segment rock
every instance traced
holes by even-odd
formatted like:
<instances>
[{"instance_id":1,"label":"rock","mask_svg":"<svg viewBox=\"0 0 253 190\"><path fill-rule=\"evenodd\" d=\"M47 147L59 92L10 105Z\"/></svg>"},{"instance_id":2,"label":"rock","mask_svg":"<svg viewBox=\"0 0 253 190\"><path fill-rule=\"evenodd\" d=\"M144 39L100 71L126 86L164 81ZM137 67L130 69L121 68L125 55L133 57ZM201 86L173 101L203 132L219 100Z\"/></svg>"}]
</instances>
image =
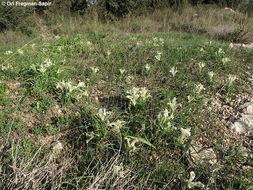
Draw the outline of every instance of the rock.
<instances>
[{"instance_id":1,"label":"rock","mask_svg":"<svg viewBox=\"0 0 253 190\"><path fill-rule=\"evenodd\" d=\"M62 142L58 141L55 142L51 145L52 147L53 152L52 153L50 156L50 160L53 160L61 157L63 153L64 149L64 146Z\"/></svg>"},{"instance_id":2,"label":"rock","mask_svg":"<svg viewBox=\"0 0 253 190\"><path fill-rule=\"evenodd\" d=\"M235 122L230 125L230 129L231 131L239 134L252 133L253 131L253 115L244 115L239 119L235 121Z\"/></svg>"},{"instance_id":3,"label":"rock","mask_svg":"<svg viewBox=\"0 0 253 190\"><path fill-rule=\"evenodd\" d=\"M217 156L213 150L212 148L200 148L196 146L193 147L195 148L191 148L190 151L190 155L192 159L195 162L193 163L204 164L210 164L212 165L217 163Z\"/></svg>"},{"instance_id":4,"label":"rock","mask_svg":"<svg viewBox=\"0 0 253 190\"><path fill-rule=\"evenodd\" d=\"M250 102L248 102L238 107L238 110L243 113L248 114L249 114L253 115L253 104Z\"/></svg>"},{"instance_id":5,"label":"rock","mask_svg":"<svg viewBox=\"0 0 253 190\"><path fill-rule=\"evenodd\" d=\"M239 111L242 113L241 117L233 122L229 122L229 129L233 132L238 134L242 134L253 133L253 104L250 102L248 102L238 107L238 111Z\"/></svg>"}]
</instances>

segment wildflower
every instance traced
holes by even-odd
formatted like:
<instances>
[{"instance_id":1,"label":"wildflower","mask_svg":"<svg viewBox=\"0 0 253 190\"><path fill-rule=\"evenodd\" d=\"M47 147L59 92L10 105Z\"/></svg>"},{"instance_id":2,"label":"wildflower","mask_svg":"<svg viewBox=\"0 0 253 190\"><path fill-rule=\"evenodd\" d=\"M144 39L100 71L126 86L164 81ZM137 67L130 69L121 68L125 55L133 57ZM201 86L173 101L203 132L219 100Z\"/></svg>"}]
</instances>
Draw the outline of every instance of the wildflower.
<instances>
[{"instance_id":1,"label":"wildflower","mask_svg":"<svg viewBox=\"0 0 253 190\"><path fill-rule=\"evenodd\" d=\"M129 84L131 83L134 78L132 77L134 76L127 76L125 80L126 83Z\"/></svg>"},{"instance_id":2,"label":"wildflower","mask_svg":"<svg viewBox=\"0 0 253 190\"><path fill-rule=\"evenodd\" d=\"M89 41L88 41L85 43L89 46L91 46L93 44Z\"/></svg>"},{"instance_id":3,"label":"wildflower","mask_svg":"<svg viewBox=\"0 0 253 190\"><path fill-rule=\"evenodd\" d=\"M181 135L180 138L183 143L187 138L191 136L191 134L190 129L186 129L182 128L179 130L181 131Z\"/></svg>"},{"instance_id":4,"label":"wildflower","mask_svg":"<svg viewBox=\"0 0 253 190\"><path fill-rule=\"evenodd\" d=\"M114 165L113 168L113 176L115 176L124 177L124 172L123 171L124 167L123 169L123 163L120 163L120 165Z\"/></svg>"},{"instance_id":5,"label":"wildflower","mask_svg":"<svg viewBox=\"0 0 253 190\"><path fill-rule=\"evenodd\" d=\"M176 70L178 69L173 66L170 71L174 78L176 74L178 71Z\"/></svg>"},{"instance_id":6,"label":"wildflower","mask_svg":"<svg viewBox=\"0 0 253 190\"><path fill-rule=\"evenodd\" d=\"M155 36L153 39L154 42L157 42L158 40Z\"/></svg>"},{"instance_id":7,"label":"wildflower","mask_svg":"<svg viewBox=\"0 0 253 190\"><path fill-rule=\"evenodd\" d=\"M76 89L77 87L76 86L72 86L72 83L71 82L67 82L66 85L66 89L68 89L70 93Z\"/></svg>"},{"instance_id":8,"label":"wildflower","mask_svg":"<svg viewBox=\"0 0 253 190\"><path fill-rule=\"evenodd\" d=\"M126 96L126 97L131 100L132 104L135 106L137 102L138 99L142 99L144 101L148 98L152 96L148 93L148 91L145 87L143 88L139 88L133 87L133 88L125 93L130 94Z\"/></svg>"},{"instance_id":9,"label":"wildflower","mask_svg":"<svg viewBox=\"0 0 253 190\"><path fill-rule=\"evenodd\" d=\"M106 117L107 113L105 108L100 108L98 112L98 114L102 121L104 121Z\"/></svg>"},{"instance_id":10,"label":"wildflower","mask_svg":"<svg viewBox=\"0 0 253 190\"><path fill-rule=\"evenodd\" d=\"M9 64L5 65L7 66L3 65L1 67L2 72L3 71L8 70L14 68Z\"/></svg>"},{"instance_id":11,"label":"wildflower","mask_svg":"<svg viewBox=\"0 0 253 190\"><path fill-rule=\"evenodd\" d=\"M230 59L226 57L227 58L222 58L222 62L224 65L231 61Z\"/></svg>"},{"instance_id":12,"label":"wildflower","mask_svg":"<svg viewBox=\"0 0 253 190\"><path fill-rule=\"evenodd\" d=\"M137 100L139 97L138 88L135 88L134 86L134 88L126 92L130 95L127 95L126 97L131 100L132 104L135 106L137 102Z\"/></svg>"},{"instance_id":13,"label":"wildflower","mask_svg":"<svg viewBox=\"0 0 253 190\"><path fill-rule=\"evenodd\" d=\"M136 149L135 143L136 145L137 141L138 143L139 141L135 139L130 143L130 138L129 137L125 137L126 140L129 148L133 150L131 151L135 151Z\"/></svg>"},{"instance_id":14,"label":"wildflower","mask_svg":"<svg viewBox=\"0 0 253 190\"><path fill-rule=\"evenodd\" d=\"M71 81L65 82L64 80L59 82L58 82L56 86L57 90L59 87L61 90L65 89L69 91L70 93L78 87L73 86Z\"/></svg>"},{"instance_id":15,"label":"wildflower","mask_svg":"<svg viewBox=\"0 0 253 190\"><path fill-rule=\"evenodd\" d=\"M204 188L206 186L200 182L193 182L194 178L195 180L196 175L192 170L190 173L190 177L188 181L188 188L190 189L194 187Z\"/></svg>"},{"instance_id":16,"label":"wildflower","mask_svg":"<svg viewBox=\"0 0 253 190\"><path fill-rule=\"evenodd\" d=\"M88 95L89 95L87 91L83 91L77 95L76 98L78 100L82 98L84 96L88 97Z\"/></svg>"},{"instance_id":17,"label":"wildflower","mask_svg":"<svg viewBox=\"0 0 253 190\"><path fill-rule=\"evenodd\" d=\"M137 43L137 46L141 46L142 44L141 40L140 42L139 40Z\"/></svg>"},{"instance_id":18,"label":"wildflower","mask_svg":"<svg viewBox=\"0 0 253 190\"><path fill-rule=\"evenodd\" d=\"M30 68L31 66L31 69L36 70L36 65L35 64L31 64Z\"/></svg>"},{"instance_id":19,"label":"wildflower","mask_svg":"<svg viewBox=\"0 0 253 190\"><path fill-rule=\"evenodd\" d=\"M46 67L42 64L38 70L42 73L44 73L46 71Z\"/></svg>"},{"instance_id":20,"label":"wildflower","mask_svg":"<svg viewBox=\"0 0 253 190\"><path fill-rule=\"evenodd\" d=\"M202 48L200 48L200 52L204 52L204 49Z\"/></svg>"},{"instance_id":21,"label":"wildflower","mask_svg":"<svg viewBox=\"0 0 253 190\"><path fill-rule=\"evenodd\" d=\"M160 42L163 43L164 43L164 39L163 38L159 38Z\"/></svg>"},{"instance_id":22,"label":"wildflower","mask_svg":"<svg viewBox=\"0 0 253 190\"><path fill-rule=\"evenodd\" d=\"M211 81L212 81L214 74L214 72L212 71L210 72L208 72L209 77Z\"/></svg>"},{"instance_id":23,"label":"wildflower","mask_svg":"<svg viewBox=\"0 0 253 190\"><path fill-rule=\"evenodd\" d=\"M13 52L9 50L5 52L5 55L8 55L13 53Z\"/></svg>"},{"instance_id":24,"label":"wildflower","mask_svg":"<svg viewBox=\"0 0 253 190\"><path fill-rule=\"evenodd\" d=\"M21 55L23 55L24 52L22 51L24 50L18 49L18 53Z\"/></svg>"},{"instance_id":25,"label":"wildflower","mask_svg":"<svg viewBox=\"0 0 253 190\"><path fill-rule=\"evenodd\" d=\"M205 90L204 86L202 84L198 84L197 86L196 84L196 93L198 93L198 94L203 90Z\"/></svg>"},{"instance_id":26,"label":"wildflower","mask_svg":"<svg viewBox=\"0 0 253 190\"><path fill-rule=\"evenodd\" d=\"M205 67L205 63L201 62L199 62L198 65L200 69L200 72L203 70L201 69Z\"/></svg>"},{"instance_id":27,"label":"wildflower","mask_svg":"<svg viewBox=\"0 0 253 190\"><path fill-rule=\"evenodd\" d=\"M58 82L56 86L57 89L60 89L58 88L63 89L65 85L65 81L60 81L62 82Z\"/></svg>"},{"instance_id":28,"label":"wildflower","mask_svg":"<svg viewBox=\"0 0 253 190\"><path fill-rule=\"evenodd\" d=\"M110 57L111 53L108 49L107 54L108 57L109 55Z\"/></svg>"},{"instance_id":29,"label":"wildflower","mask_svg":"<svg viewBox=\"0 0 253 190\"><path fill-rule=\"evenodd\" d=\"M229 47L231 50L234 46L234 44L232 43L230 43Z\"/></svg>"},{"instance_id":30,"label":"wildflower","mask_svg":"<svg viewBox=\"0 0 253 190\"><path fill-rule=\"evenodd\" d=\"M147 89L145 88L147 87L144 87L139 89L140 96L144 101L148 98L152 96L149 94Z\"/></svg>"},{"instance_id":31,"label":"wildflower","mask_svg":"<svg viewBox=\"0 0 253 190\"><path fill-rule=\"evenodd\" d=\"M225 54L224 50L221 48L219 48L218 53L219 54Z\"/></svg>"},{"instance_id":32,"label":"wildflower","mask_svg":"<svg viewBox=\"0 0 253 190\"><path fill-rule=\"evenodd\" d=\"M229 83L228 86L231 86L233 82L238 78L234 75L229 74L229 78L228 79Z\"/></svg>"},{"instance_id":33,"label":"wildflower","mask_svg":"<svg viewBox=\"0 0 253 190\"><path fill-rule=\"evenodd\" d=\"M169 122L167 121L174 118L174 116L172 112L170 116L169 117L169 113L168 109L164 109L166 110L160 112L158 115L158 119L161 124L163 124L167 122Z\"/></svg>"},{"instance_id":34,"label":"wildflower","mask_svg":"<svg viewBox=\"0 0 253 190\"><path fill-rule=\"evenodd\" d=\"M162 53L161 52L157 52L157 55L155 57L159 62L161 58L161 56Z\"/></svg>"},{"instance_id":35,"label":"wildflower","mask_svg":"<svg viewBox=\"0 0 253 190\"><path fill-rule=\"evenodd\" d=\"M60 69L57 70L57 74L59 74L64 71L64 70L60 68Z\"/></svg>"},{"instance_id":36,"label":"wildflower","mask_svg":"<svg viewBox=\"0 0 253 190\"><path fill-rule=\"evenodd\" d=\"M55 39L60 39L60 37L61 36L57 35L56 34Z\"/></svg>"},{"instance_id":37,"label":"wildflower","mask_svg":"<svg viewBox=\"0 0 253 190\"><path fill-rule=\"evenodd\" d=\"M109 124L109 126L113 127L113 130L117 132L120 132L121 129L125 123L124 121L118 120L117 121Z\"/></svg>"},{"instance_id":38,"label":"wildflower","mask_svg":"<svg viewBox=\"0 0 253 190\"><path fill-rule=\"evenodd\" d=\"M188 102L190 102L194 100L194 99L195 98L190 95L187 96Z\"/></svg>"},{"instance_id":39,"label":"wildflower","mask_svg":"<svg viewBox=\"0 0 253 190\"><path fill-rule=\"evenodd\" d=\"M77 88L80 88L85 87L85 83L83 82L79 82L77 86Z\"/></svg>"},{"instance_id":40,"label":"wildflower","mask_svg":"<svg viewBox=\"0 0 253 190\"><path fill-rule=\"evenodd\" d=\"M45 67L50 67L52 64L51 60L48 58L44 61L45 66L44 64Z\"/></svg>"},{"instance_id":41,"label":"wildflower","mask_svg":"<svg viewBox=\"0 0 253 190\"><path fill-rule=\"evenodd\" d=\"M35 48L35 44L33 44L35 43L31 44L32 49L34 50Z\"/></svg>"},{"instance_id":42,"label":"wildflower","mask_svg":"<svg viewBox=\"0 0 253 190\"><path fill-rule=\"evenodd\" d=\"M91 67L91 70L95 73L96 73L100 70L96 67Z\"/></svg>"},{"instance_id":43,"label":"wildflower","mask_svg":"<svg viewBox=\"0 0 253 190\"><path fill-rule=\"evenodd\" d=\"M62 46L58 46L57 49L58 51L62 51Z\"/></svg>"},{"instance_id":44,"label":"wildflower","mask_svg":"<svg viewBox=\"0 0 253 190\"><path fill-rule=\"evenodd\" d=\"M124 69L119 69L119 70L121 74L121 75L125 73L126 70Z\"/></svg>"},{"instance_id":45,"label":"wildflower","mask_svg":"<svg viewBox=\"0 0 253 190\"><path fill-rule=\"evenodd\" d=\"M146 63L145 68L148 72L150 70L150 66L151 65L147 64Z\"/></svg>"},{"instance_id":46,"label":"wildflower","mask_svg":"<svg viewBox=\"0 0 253 190\"><path fill-rule=\"evenodd\" d=\"M181 106L181 104L177 104L176 101L176 97L174 97L171 103L170 101L168 104L171 108L172 109L172 113L174 113L177 107L180 106Z\"/></svg>"}]
</instances>

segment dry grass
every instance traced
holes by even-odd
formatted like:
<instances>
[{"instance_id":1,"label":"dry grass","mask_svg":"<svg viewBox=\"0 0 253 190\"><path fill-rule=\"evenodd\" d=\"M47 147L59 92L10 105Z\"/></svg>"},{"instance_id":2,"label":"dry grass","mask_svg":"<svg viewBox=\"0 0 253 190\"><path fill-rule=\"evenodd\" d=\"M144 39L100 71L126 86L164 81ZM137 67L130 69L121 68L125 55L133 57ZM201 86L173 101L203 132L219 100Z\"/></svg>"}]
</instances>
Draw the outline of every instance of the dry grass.
<instances>
[{"instance_id":1,"label":"dry grass","mask_svg":"<svg viewBox=\"0 0 253 190\"><path fill-rule=\"evenodd\" d=\"M176 12L170 9L156 10L154 12L147 15L135 17L136 16L128 16L120 21L100 23L97 14L94 13L91 18L84 18L80 16L70 16L68 17L59 15L57 18L52 17L49 22L44 22L41 18L36 18L38 21L34 29L35 34L42 35L65 35L70 36L76 34L84 34L90 31L109 33L135 33L158 32L180 31L181 32L198 33L205 34L213 38L243 43L249 43L253 42L253 19L237 11L227 8L219 8L215 6L202 5L204 6L194 7L190 6L186 7L181 10ZM10 31L0 35L0 44L12 44L20 42L28 38Z\"/></svg>"}]
</instances>

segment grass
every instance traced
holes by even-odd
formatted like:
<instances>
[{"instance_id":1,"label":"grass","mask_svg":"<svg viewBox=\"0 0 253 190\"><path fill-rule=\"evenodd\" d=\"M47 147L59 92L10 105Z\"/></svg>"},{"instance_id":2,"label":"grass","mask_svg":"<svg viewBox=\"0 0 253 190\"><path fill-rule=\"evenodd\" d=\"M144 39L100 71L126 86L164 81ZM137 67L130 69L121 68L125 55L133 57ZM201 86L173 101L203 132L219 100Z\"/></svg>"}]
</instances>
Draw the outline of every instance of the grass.
<instances>
[{"instance_id":1,"label":"grass","mask_svg":"<svg viewBox=\"0 0 253 190\"><path fill-rule=\"evenodd\" d=\"M229 44L199 35L173 32L129 33L94 32L90 30L84 34L74 34L68 37L52 38L38 38L26 44L18 44L11 46L1 46L0 73L0 127L1 144L0 151L0 188L5 189L127 189L188 189L189 185L204 186L211 189L249 189L252 185L252 171L244 168L253 166L249 157L245 157L240 146L241 141L239 137L231 137L212 104L214 100L225 106L229 100L234 100L241 94L252 94L252 84L249 79L253 75L252 50L239 47L229 49ZM213 148L218 157L215 164L191 162L189 150L196 145ZM237 80L229 82L229 76L236 76ZM192 170L197 176L189 181ZM8 54L9 49L12 53Z\"/></svg>"},{"instance_id":2,"label":"grass","mask_svg":"<svg viewBox=\"0 0 253 190\"><path fill-rule=\"evenodd\" d=\"M139 16L128 15L121 19L113 22L106 19L102 25L97 12L92 12L84 16L76 15L72 15L67 12L63 14L57 14L45 12L43 16L33 14L25 19L29 19L29 25L22 21L17 28L16 31L8 30L0 34L0 44L12 45L18 43L24 43L36 36L44 38L51 36L74 36L78 34L85 34L90 31L94 31L98 33L136 33L159 32L183 32L203 34L219 40L248 44L253 42L253 27L252 16L241 13L239 10L234 10L227 8L221 8L214 5L204 5L192 6L188 5L177 11L168 8L161 10L154 10L153 12L149 12L145 15Z\"/></svg>"}]
</instances>

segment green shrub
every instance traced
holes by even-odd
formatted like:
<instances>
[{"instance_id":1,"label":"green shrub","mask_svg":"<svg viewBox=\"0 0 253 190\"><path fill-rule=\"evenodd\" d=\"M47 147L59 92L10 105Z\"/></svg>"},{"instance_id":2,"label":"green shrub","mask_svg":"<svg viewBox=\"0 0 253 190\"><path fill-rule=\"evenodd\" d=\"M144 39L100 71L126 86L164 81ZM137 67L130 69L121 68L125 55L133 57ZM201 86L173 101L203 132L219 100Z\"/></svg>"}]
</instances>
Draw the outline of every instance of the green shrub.
<instances>
[{"instance_id":1,"label":"green shrub","mask_svg":"<svg viewBox=\"0 0 253 190\"><path fill-rule=\"evenodd\" d=\"M30 27L34 24L33 23L30 16L32 15L33 11L33 7L26 7L6 6L0 6L0 32L10 29L15 31L18 30L25 34L30 35L31 35L32 31Z\"/></svg>"}]
</instances>

